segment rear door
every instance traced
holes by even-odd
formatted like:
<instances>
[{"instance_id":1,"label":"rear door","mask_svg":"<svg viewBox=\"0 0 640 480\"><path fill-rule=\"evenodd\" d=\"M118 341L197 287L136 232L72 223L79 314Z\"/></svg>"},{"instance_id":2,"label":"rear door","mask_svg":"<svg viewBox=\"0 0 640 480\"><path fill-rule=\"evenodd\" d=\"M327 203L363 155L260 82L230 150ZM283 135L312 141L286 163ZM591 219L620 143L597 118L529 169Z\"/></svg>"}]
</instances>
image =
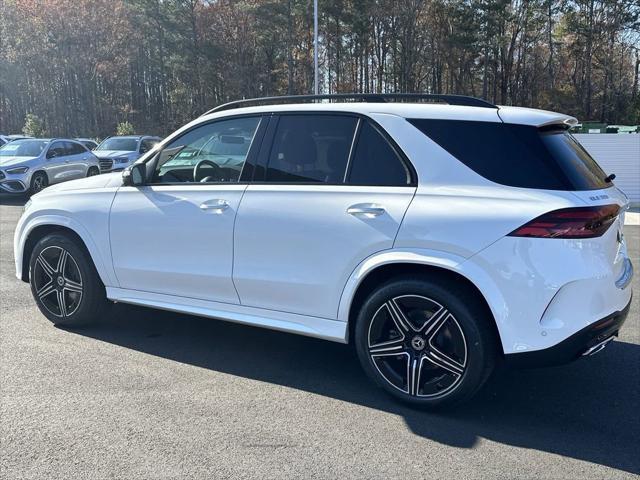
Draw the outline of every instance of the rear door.
<instances>
[{"instance_id":1,"label":"rear door","mask_svg":"<svg viewBox=\"0 0 640 480\"><path fill-rule=\"evenodd\" d=\"M71 172L69 165L72 153L67 147L67 142L60 140L56 140L50 144L46 154L46 163L44 167L46 171L50 185L72 179Z\"/></svg>"},{"instance_id":2,"label":"rear door","mask_svg":"<svg viewBox=\"0 0 640 480\"><path fill-rule=\"evenodd\" d=\"M78 142L70 141L65 141L65 148L68 153L68 157L66 161L66 166L69 179L85 178L87 172L89 159L91 155L85 147Z\"/></svg>"},{"instance_id":3,"label":"rear door","mask_svg":"<svg viewBox=\"0 0 640 480\"><path fill-rule=\"evenodd\" d=\"M413 170L399 151L376 126L366 119L342 114L288 114L274 117L270 126L270 140L261 153L264 162L255 169L254 179L243 196L236 221L234 245L234 282L243 305L326 318L336 318L341 292L349 276L359 263L376 252L391 248L403 216L415 192L416 179Z\"/></svg>"}]
</instances>

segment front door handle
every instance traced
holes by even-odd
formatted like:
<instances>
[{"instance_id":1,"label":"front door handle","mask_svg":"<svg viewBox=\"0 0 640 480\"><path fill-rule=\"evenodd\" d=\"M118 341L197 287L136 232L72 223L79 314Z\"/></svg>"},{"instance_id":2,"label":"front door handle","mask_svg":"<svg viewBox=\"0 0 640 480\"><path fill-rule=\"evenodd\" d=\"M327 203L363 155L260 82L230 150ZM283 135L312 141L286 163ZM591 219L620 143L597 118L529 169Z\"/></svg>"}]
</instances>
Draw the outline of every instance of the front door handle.
<instances>
[{"instance_id":1,"label":"front door handle","mask_svg":"<svg viewBox=\"0 0 640 480\"><path fill-rule=\"evenodd\" d=\"M350 206L347 210L347 213L354 216L377 217L385 213L385 208L381 206L376 204L365 203L363 204L358 204Z\"/></svg>"},{"instance_id":2,"label":"front door handle","mask_svg":"<svg viewBox=\"0 0 640 480\"><path fill-rule=\"evenodd\" d=\"M215 199L213 200L209 200L202 203L199 208L204 211L212 211L216 213L221 213L225 210L229 208L229 205L227 201L222 199Z\"/></svg>"}]
</instances>

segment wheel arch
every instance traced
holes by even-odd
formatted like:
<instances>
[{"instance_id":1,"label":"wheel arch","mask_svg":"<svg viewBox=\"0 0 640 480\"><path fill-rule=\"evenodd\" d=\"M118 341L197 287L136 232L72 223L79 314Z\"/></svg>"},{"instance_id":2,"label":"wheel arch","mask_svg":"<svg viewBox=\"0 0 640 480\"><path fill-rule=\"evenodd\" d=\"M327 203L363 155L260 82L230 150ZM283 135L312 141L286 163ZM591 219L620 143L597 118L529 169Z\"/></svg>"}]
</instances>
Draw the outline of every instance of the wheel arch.
<instances>
[{"instance_id":1,"label":"wheel arch","mask_svg":"<svg viewBox=\"0 0 640 480\"><path fill-rule=\"evenodd\" d=\"M462 292L473 296L486 314L488 326L496 338L496 344L500 346L500 354L503 354L499 325L499 319L486 296L471 279L457 268L455 262L444 261L437 264L426 259L417 259L408 254L407 258L390 261L382 261L363 272L355 273L355 282L353 276L346 288L340 303L339 318L348 322L346 342L350 344L354 333L357 315L359 308L369 295L378 286L394 278L405 276L421 276L444 279L449 282L455 283ZM492 292L494 297L497 292Z\"/></svg>"},{"instance_id":2,"label":"wheel arch","mask_svg":"<svg viewBox=\"0 0 640 480\"><path fill-rule=\"evenodd\" d=\"M38 168L32 173L31 178L32 178L36 175L42 173L40 174L44 174L47 179L47 181L49 181L49 177L47 172L46 170L42 168Z\"/></svg>"},{"instance_id":3,"label":"wheel arch","mask_svg":"<svg viewBox=\"0 0 640 480\"><path fill-rule=\"evenodd\" d=\"M102 260L94 243L88 233L78 224L66 217L59 218L57 216L53 217L41 218L25 229L21 243L21 251L19 261L21 267L20 274L20 279L25 282L29 282L29 263L31 255L36 244L45 236L52 233L64 233L77 241L79 246L87 252L96 269L103 284L108 285L108 276Z\"/></svg>"}]
</instances>

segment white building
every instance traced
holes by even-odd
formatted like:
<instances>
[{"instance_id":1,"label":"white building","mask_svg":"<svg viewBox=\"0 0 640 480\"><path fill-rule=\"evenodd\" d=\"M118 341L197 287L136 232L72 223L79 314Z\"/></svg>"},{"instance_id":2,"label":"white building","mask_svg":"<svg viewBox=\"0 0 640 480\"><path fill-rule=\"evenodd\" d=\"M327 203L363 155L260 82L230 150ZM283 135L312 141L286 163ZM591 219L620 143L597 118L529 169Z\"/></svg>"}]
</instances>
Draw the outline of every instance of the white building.
<instances>
[{"instance_id":1,"label":"white building","mask_svg":"<svg viewBox=\"0 0 640 480\"><path fill-rule=\"evenodd\" d=\"M640 206L640 134L576 134L575 137L596 160L607 174L613 173L617 176L614 182L630 199L633 206Z\"/></svg>"}]
</instances>

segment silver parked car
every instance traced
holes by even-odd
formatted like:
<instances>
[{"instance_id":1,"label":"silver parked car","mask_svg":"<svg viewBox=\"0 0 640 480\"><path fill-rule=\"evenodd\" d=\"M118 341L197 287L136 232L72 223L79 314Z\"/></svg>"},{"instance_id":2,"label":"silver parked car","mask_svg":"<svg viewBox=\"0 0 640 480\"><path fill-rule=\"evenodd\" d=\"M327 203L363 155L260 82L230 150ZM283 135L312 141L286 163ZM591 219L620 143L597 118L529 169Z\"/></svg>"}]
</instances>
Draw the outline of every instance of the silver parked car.
<instances>
[{"instance_id":1,"label":"silver parked car","mask_svg":"<svg viewBox=\"0 0 640 480\"><path fill-rule=\"evenodd\" d=\"M35 194L49 185L66 181L99 174L99 159L83 145L75 140L65 139L24 139L12 141L0 148L0 191L11 193L26 193Z\"/></svg>"},{"instance_id":2,"label":"silver parked car","mask_svg":"<svg viewBox=\"0 0 640 480\"><path fill-rule=\"evenodd\" d=\"M100 160L100 169L102 173L124 170L139 158L143 154L152 149L161 139L158 137L133 135L135 136L116 136L107 138L96 147L93 151Z\"/></svg>"}]
</instances>

